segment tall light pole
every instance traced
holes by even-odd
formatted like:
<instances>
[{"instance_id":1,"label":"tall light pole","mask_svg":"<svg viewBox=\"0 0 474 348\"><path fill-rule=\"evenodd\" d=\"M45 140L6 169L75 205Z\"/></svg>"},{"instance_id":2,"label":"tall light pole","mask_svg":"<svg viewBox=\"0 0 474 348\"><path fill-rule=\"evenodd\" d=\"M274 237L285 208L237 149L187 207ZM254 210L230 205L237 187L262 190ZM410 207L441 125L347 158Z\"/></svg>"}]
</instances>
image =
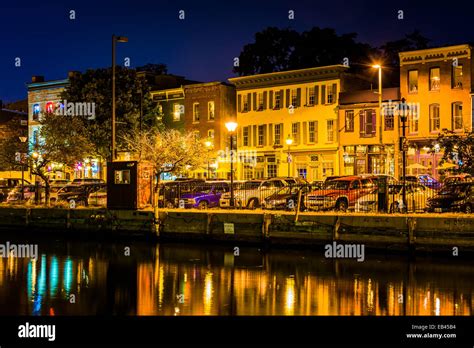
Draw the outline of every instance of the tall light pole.
<instances>
[{"instance_id":1,"label":"tall light pole","mask_svg":"<svg viewBox=\"0 0 474 348\"><path fill-rule=\"evenodd\" d=\"M205 143L205 145L208 151L207 156L207 179L211 178L210 177L210 152L213 144L211 140L209 138Z\"/></svg>"},{"instance_id":2,"label":"tall light pole","mask_svg":"<svg viewBox=\"0 0 474 348\"><path fill-rule=\"evenodd\" d=\"M406 135L406 126L407 114L409 111L409 106L406 102L406 98L402 98L399 107L399 115L402 122L402 136L399 140L399 147L402 151L402 173L403 177L402 184L402 199L404 208L408 211L406 203L406 152L407 148Z\"/></svg>"},{"instance_id":3,"label":"tall light pole","mask_svg":"<svg viewBox=\"0 0 474 348\"><path fill-rule=\"evenodd\" d=\"M23 203L24 197L24 159L25 157L23 152L20 152L20 161L22 174L21 191L21 200ZM28 138L23 136L19 137L19 139L23 145L27 140ZM23 147L22 145L22 149L23 151Z\"/></svg>"},{"instance_id":4,"label":"tall light pole","mask_svg":"<svg viewBox=\"0 0 474 348\"><path fill-rule=\"evenodd\" d=\"M290 177L291 167L291 157L290 148L293 142L293 140L289 134L286 140L286 144L288 145L287 159L288 165L288 175L286 176Z\"/></svg>"},{"instance_id":5,"label":"tall light pole","mask_svg":"<svg viewBox=\"0 0 474 348\"><path fill-rule=\"evenodd\" d=\"M227 129L230 134L230 167L231 175L230 180L231 178L230 189L231 196L230 201L230 206L234 208L234 189L233 185L234 177L234 171L233 164L234 160L233 141L233 134L238 126L236 122L227 122L225 125Z\"/></svg>"},{"instance_id":6,"label":"tall light pole","mask_svg":"<svg viewBox=\"0 0 474 348\"><path fill-rule=\"evenodd\" d=\"M382 151L383 145L383 128L382 124L383 122L382 101L383 97L382 90L382 68L381 64L376 64L372 66L373 68L378 69L378 90L379 122L379 134L380 148ZM384 162L385 164L386 160L386 158Z\"/></svg>"},{"instance_id":7,"label":"tall light pole","mask_svg":"<svg viewBox=\"0 0 474 348\"><path fill-rule=\"evenodd\" d=\"M128 42L128 38L121 36L116 36L114 33L112 36L112 108L111 141L111 163L116 159L115 138L115 129L116 117L115 113L116 109L115 92L115 85L116 53L116 42Z\"/></svg>"}]
</instances>

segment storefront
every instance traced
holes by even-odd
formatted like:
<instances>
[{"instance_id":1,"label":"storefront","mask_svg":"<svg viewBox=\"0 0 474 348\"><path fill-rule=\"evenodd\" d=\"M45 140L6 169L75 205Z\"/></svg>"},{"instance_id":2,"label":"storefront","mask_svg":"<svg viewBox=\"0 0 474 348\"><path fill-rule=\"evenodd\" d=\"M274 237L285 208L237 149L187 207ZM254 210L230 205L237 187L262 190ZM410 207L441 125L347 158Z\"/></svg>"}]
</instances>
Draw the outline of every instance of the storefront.
<instances>
[{"instance_id":1,"label":"storefront","mask_svg":"<svg viewBox=\"0 0 474 348\"><path fill-rule=\"evenodd\" d=\"M352 145L343 147L343 175L374 174L385 174L394 175L395 171L395 149L394 145L386 145L382 147L378 145Z\"/></svg>"}]
</instances>

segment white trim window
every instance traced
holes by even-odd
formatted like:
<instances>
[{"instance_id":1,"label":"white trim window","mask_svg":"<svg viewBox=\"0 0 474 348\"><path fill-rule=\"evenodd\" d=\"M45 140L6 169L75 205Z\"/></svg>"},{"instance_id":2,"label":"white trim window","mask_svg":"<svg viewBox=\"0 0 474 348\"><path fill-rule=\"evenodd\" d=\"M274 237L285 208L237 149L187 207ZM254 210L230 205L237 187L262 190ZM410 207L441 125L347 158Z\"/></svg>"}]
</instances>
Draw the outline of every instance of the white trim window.
<instances>
[{"instance_id":1,"label":"white trim window","mask_svg":"<svg viewBox=\"0 0 474 348\"><path fill-rule=\"evenodd\" d=\"M332 120L327 120L327 142L334 142L334 120L330 119Z\"/></svg>"},{"instance_id":2,"label":"white trim window","mask_svg":"<svg viewBox=\"0 0 474 348\"><path fill-rule=\"evenodd\" d=\"M200 118L199 108L199 104L200 103L197 102L193 103L193 122L199 122Z\"/></svg>"},{"instance_id":3,"label":"white trim window","mask_svg":"<svg viewBox=\"0 0 474 348\"><path fill-rule=\"evenodd\" d=\"M208 119L209 121L213 121L215 118L215 105L214 101L209 101L208 104Z\"/></svg>"}]
</instances>

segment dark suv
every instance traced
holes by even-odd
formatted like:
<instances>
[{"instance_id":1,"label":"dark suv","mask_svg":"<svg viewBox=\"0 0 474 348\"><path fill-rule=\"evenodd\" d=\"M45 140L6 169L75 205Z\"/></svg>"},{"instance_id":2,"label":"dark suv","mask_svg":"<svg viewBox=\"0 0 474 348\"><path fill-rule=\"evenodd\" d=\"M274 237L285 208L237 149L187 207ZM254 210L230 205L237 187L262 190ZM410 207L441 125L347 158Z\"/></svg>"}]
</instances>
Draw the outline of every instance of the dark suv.
<instances>
[{"instance_id":1,"label":"dark suv","mask_svg":"<svg viewBox=\"0 0 474 348\"><path fill-rule=\"evenodd\" d=\"M474 182L457 182L459 183L450 184L443 187L436 196L428 200L427 211L432 212L437 212L460 211L468 213L472 213L474 205Z\"/></svg>"}]
</instances>

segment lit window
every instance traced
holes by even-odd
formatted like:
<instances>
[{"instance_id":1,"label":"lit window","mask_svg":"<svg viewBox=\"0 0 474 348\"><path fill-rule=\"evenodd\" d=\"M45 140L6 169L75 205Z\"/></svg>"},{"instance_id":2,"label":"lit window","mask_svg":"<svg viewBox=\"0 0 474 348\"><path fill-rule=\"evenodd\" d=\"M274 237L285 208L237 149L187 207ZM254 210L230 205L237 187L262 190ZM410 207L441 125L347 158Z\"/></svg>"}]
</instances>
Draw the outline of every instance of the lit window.
<instances>
[{"instance_id":1,"label":"lit window","mask_svg":"<svg viewBox=\"0 0 474 348\"><path fill-rule=\"evenodd\" d=\"M347 110L345 113L345 132L354 132L354 110Z\"/></svg>"},{"instance_id":2,"label":"lit window","mask_svg":"<svg viewBox=\"0 0 474 348\"><path fill-rule=\"evenodd\" d=\"M33 107L33 120L37 121L38 119L39 121L40 110L41 112L40 104L34 104Z\"/></svg>"},{"instance_id":3,"label":"lit window","mask_svg":"<svg viewBox=\"0 0 474 348\"><path fill-rule=\"evenodd\" d=\"M335 84L331 85L328 85L326 89L327 91L327 104L331 104L335 102L337 90L337 85Z\"/></svg>"},{"instance_id":4,"label":"lit window","mask_svg":"<svg viewBox=\"0 0 474 348\"><path fill-rule=\"evenodd\" d=\"M182 105L174 103L176 104L173 104L173 121L180 121L181 113L181 106Z\"/></svg>"},{"instance_id":5,"label":"lit window","mask_svg":"<svg viewBox=\"0 0 474 348\"><path fill-rule=\"evenodd\" d=\"M267 176L270 178L276 177L277 175L277 165L273 164L269 164L268 166L267 164Z\"/></svg>"},{"instance_id":6,"label":"lit window","mask_svg":"<svg viewBox=\"0 0 474 348\"><path fill-rule=\"evenodd\" d=\"M438 91L440 88L440 68L431 68L430 71L430 85L429 87L430 91Z\"/></svg>"},{"instance_id":7,"label":"lit window","mask_svg":"<svg viewBox=\"0 0 474 348\"><path fill-rule=\"evenodd\" d=\"M274 108L277 109L279 109L281 106L281 92L279 91L277 92L275 92L275 104Z\"/></svg>"},{"instance_id":8,"label":"lit window","mask_svg":"<svg viewBox=\"0 0 474 348\"><path fill-rule=\"evenodd\" d=\"M276 124L274 127L274 145L280 145L281 143L281 132L282 134L281 127L282 129L281 124Z\"/></svg>"},{"instance_id":9,"label":"lit window","mask_svg":"<svg viewBox=\"0 0 474 348\"><path fill-rule=\"evenodd\" d=\"M298 103L297 102L297 89L291 89L291 104L293 107L297 107Z\"/></svg>"},{"instance_id":10,"label":"lit window","mask_svg":"<svg viewBox=\"0 0 474 348\"><path fill-rule=\"evenodd\" d=\"M315 105L315 88L313 87L314 88L309 88L308 93L308 106L312 106Z\"/></svg>"},{"instance_id":11,"label":"lit window","mask_svg":"<svg viewBox=\"0 0 474 348\"><path fill-rule=\"evenodd\" d=\"M119 185L126 184L130 184L130 178L131 180L130 174L130 170L115 170L114 174L115 180L114 184L121 184Z\"/></svg>"},{"instance_id":12,"label":"lit window","mask_svg":"<svg viewBox=\"0 0 474 348\"><path fill-rule=\"evenodd\" d=\"M383 110L384 122L384 129L387 130L393 130L394 128L394 119L395 107L390 105L386 106L384 106L382 110Z\"/></svg>"},{"instance_id":13,"label":"lit window","mask_svg":"<svg viewBox=\"0 0 474 348\"><path fill-rule=\"evenodd\" d=\"M435 132L440 130L440 108L439 104L431 104L429 108L430 126L430 130L431 132Z\"/></svg>"},{"instance_id":14,"label":"lit window","mask_svg":"<svg viewBox=\"0 0 474 348\"><path fill-rule=\"evenodd\" d=\"M417 93L418 91L418 70L412 70L408 72L408 89L409 93Z\"/></svg>"},{"instance_id":15,"label":"lit window","mask_svg":"<svg viewBox=\"0 0 474 348\"><path fill-rule=\"evenodd\" d=\"M263 93L261 92L260 91L257 95L257 110L259 111L263 110L263 106L264 102L263 97Z\"/></svg>"},{"instance_id":16,"label":"lit window","mask_svg":"<svg viewBox=\"0 0 474 348\"><path fill-rule=\"evenodd\" d=\"M243 127L243 146L249 146L249 127Z\"/></svg>"},{"instance_id":17,"label":"lit window","mask_svg":"<svg viewBox=\"0 0 474 348\"><path fill-rule=\"evenodd\" d=\"M243 110L241 111L245 112L248 112L249 110L249 101L248 94L244 94L242 95L243 103Z\"/></svg>"},{"instance_id":18,"label":"lit window","mask_svg":"<svg viewBox=\"0 0 474 348\"><path fill-rule=\"evenodd\" d=\"M419 120L419 113L418 106L415 104L411 105L410 106L410 111L408 116L408 120L409 132L412 133L416 133L418 132Z\"/></svg>"},{"instance_id":19,"label":"lit window","mask_svg":"<svg viewBox=\"0 0 474 348\"><path fill-rule=\"evenodd\" d=\"M460 102L456 102L452 104L452 126L453 130L460 130L463 128L462 103Z\"/></svg>"},{"instance_id":20,"label":"lit window","mask_svg":"<svg viewBox=\"0 0 474 348\"><path fill-rule=\"evenodd\" d=\"M210 130L208 130L208 137L209 139L213 139L215 134L214 130L212 129Z\"/></svg>"},{"instance_id":21,"label":"lit window","mask_svg":"<svg viewBox=\"0 0 474 348\"><path fill-rule=\"evenodd\" d=\"M452 88L462 88L463 86L462 79L463 81L463 67L462 65L452 66Z\"/></svg>"},{"instance_id":22,"label":"lit window","mask_svg":"<svg viewBox=\"0 0 474 348\"><path fill-rule=\"evenodd\" d=\"M54 111L54 106L53 102L50 102L46 103L45 109L46 113L53 113Z\"/></svg>"},{"instance_id":23,"label":"lit window","mask_svg":"<svg viewBox=\"0 0 474 348\"><path fill-rule=\"evenodd\" d=\"M208 104L208 119L210 120L214 120L215 116L215 106L214 101L209 101Z\"/></svg>"},{"instance_id":24,"label":"lit window","mask_svg":"<svg viewBox=\"0 0 474 348\"><path fill-rule=\"evenodd\" d=\"M300 125L297 121L297 123L292 123L292 133L293 145L297 145L299 140L299 131Z\"/></svg>"},{"instance_id":25,"label":"lit window","mask_svg":"<svg viewBox=\"0 0 474 348\"><path fill-rule=\"evenodd\" d=\"M263 125L259 125L258 128L258 146L263 146L264 144L264 127Z\"/></svg>"},{"instance_id":26,"label":"lit window","mask_svg":"<svg viewBox=\"0 0 474 348\"><path fill-rule=\"evenodd\" d=\"M199 122L200 118L199 109L199 103L194 103L193 106L193 121L195 122Z\"/></svg>"}]
</instances>

